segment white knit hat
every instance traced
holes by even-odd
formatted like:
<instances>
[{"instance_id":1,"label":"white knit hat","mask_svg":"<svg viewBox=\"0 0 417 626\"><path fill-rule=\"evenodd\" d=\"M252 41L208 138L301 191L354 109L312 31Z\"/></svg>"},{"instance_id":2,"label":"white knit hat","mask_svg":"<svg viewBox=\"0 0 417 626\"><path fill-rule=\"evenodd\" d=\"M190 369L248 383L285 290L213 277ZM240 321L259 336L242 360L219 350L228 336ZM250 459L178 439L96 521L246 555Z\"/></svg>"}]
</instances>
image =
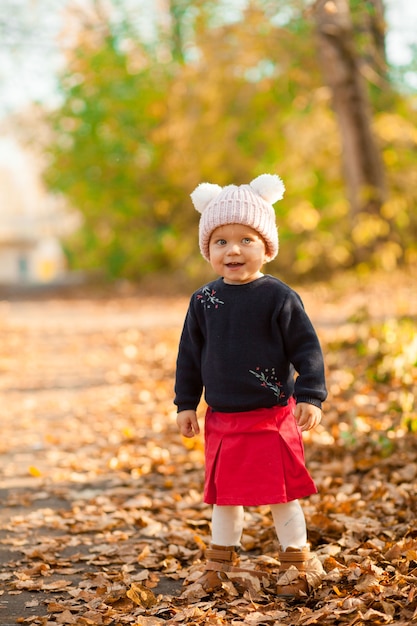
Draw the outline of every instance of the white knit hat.
<instances>
[{"instance_id":1,"label":"white knit hat","mask_svg":"<svg viewBox=\"0 0 417 626\"><path fill-rule=\"evenodd\" d=\"M282 198L286 188L278 175L262 174L256 178L248 185L230 185L222 188L218 185L209 183L202 183L192 192L191 196L194 206L201 214L199 229L199 243L201 252L204 258L209 261L209 243L212 232L220 226L228 224L243 224L251 227L261 235L266 244L266 260L270 261L278 255L278 235L273 204Z\"/></svg>"}]
</instances>

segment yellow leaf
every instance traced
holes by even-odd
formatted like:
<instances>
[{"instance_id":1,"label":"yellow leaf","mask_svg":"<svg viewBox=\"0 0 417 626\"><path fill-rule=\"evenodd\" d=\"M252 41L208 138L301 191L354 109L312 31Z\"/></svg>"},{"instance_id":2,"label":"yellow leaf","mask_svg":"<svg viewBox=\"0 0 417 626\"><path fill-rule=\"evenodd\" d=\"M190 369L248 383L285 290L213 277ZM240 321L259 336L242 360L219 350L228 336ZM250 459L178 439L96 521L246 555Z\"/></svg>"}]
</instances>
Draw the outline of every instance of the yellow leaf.
<instances>
[{"instance_id":1,"label":"yellow leaf","mask_svg":"<svg viewBox=\"0 0 417 626\"><path fill-rule=\"evenodd\" d=\"M130 599L136 604L145 608L150 608L155 605L157 601L155 596L151 590L137 583L133 583L125 595Z\"/></svg>"},{"instance_id":2,"label":"yellow leaf","mask_svg":"<svg viewBox=\"0 0 417 626\"><path fill-rule=\"evenodd\" d=\"M39 477L43 474L42 473L37 467L33 466L29 466L28 470L30 475L34 477Z\"/></svg>"}]
</instances>

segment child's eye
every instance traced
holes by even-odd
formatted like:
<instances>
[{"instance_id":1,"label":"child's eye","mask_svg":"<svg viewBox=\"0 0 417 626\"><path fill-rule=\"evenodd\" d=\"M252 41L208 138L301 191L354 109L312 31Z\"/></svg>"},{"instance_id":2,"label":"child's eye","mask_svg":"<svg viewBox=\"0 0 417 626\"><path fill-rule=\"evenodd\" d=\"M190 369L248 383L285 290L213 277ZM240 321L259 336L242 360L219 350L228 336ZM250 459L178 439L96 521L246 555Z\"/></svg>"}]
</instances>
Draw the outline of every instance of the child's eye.
<instances>
[{"instance_id":1,"label":"child's eye","mask_svg":"<svg viewBox=\"0 0 417 626\"><path fill-rule=\"evenodd\" d=\"M223 246L227 243L225 239L219 239L215 242L219 245Z\"/></svg>"},{"instance_id":2,"label":"child's eye","mask_svg":"<svg viewBox=\"0 0 417 626\"><path fill-rule=\"evenodd\" d=\"M248 244L252 242L250 241L252 241L250 237L244 237L242 240L243 243Z\"/></svg>"}]
</instances>

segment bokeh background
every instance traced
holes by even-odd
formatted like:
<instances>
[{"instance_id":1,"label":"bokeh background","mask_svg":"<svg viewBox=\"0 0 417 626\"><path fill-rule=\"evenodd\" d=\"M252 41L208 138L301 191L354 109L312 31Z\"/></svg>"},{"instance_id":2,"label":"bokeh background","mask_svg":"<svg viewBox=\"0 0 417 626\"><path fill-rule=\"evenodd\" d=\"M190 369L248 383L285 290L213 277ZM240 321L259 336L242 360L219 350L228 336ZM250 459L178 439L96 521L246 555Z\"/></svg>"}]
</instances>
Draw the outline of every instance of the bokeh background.
<instances>
[{"instance_id":1,"label":"bokeh background","mask_svg":"<svg viewBox=\"0 0 417 626\"><path fill-rule=\"evenodd\" d=\"M417 263L416 159L417 5L406 0L274 0L197 0L2 0L0 8L0 284L28 284L123 281L188 291L210 275L209 265L200 258L197 242L198 216L188 196L200 181L245 184L264 171L280 174L287 187L286 196L276 206L281 245L279 257L267 270L298 281L323 280L346 269L362 275L378 268L385 272Z\"/></svg>"}]
</instances>

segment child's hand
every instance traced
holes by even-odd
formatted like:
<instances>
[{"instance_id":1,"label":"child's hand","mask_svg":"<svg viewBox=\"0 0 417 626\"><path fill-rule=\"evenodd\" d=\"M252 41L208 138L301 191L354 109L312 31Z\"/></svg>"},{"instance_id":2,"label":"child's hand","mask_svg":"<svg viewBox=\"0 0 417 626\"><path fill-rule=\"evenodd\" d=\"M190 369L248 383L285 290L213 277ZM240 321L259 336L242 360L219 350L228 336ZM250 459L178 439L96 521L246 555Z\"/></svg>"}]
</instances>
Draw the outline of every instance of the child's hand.
<instances>
[{"instance_id":1,"label":"child's hand","mask_svg":"<svg viewBox=\"0 0 417 626\"><path fill-rule=\"evenodd\" d=\"M188 438L190 438L200 433L200 430L197 418L196 411L192 410L186 410L178 413L177 418L177 424L182 435Z\"/></svg>"},{"instance_id":2,"label":"child's hand","mask_svg":"<svg viewBox=\"0 0 417 626\"><path fill-rule=\"evenodd\" d=\"M322 412L319 408L314 405L307 403L301 402L296 405L294 412L294 416L302 432L303 431L307 431L312 429L316 427L321 421L322 416Z\"/></svg>"}]
</instances>

